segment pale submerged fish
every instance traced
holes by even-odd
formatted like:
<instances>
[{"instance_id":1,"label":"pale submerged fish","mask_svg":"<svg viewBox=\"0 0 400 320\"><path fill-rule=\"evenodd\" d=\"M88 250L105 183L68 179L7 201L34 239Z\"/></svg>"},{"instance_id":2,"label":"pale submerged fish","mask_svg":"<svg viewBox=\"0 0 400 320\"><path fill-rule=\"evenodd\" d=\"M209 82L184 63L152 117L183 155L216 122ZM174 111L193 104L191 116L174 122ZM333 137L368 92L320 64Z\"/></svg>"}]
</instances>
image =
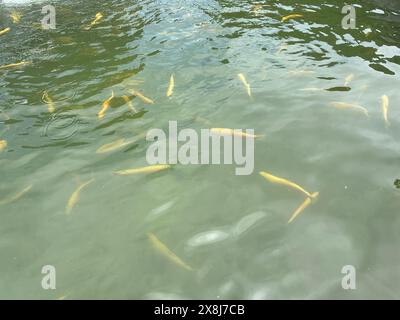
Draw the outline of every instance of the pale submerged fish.
<instances>
[{"instance_id":1,"label":"pale submerged fish","mask_svg":"<svg viewBox=\"0 0 400 320\"><path fill-rule=\"evenodd\" d=\"M390 123L388 119L389 103L389 99L387 95L383 95L381 99L382 99L382 107L383 117L385 121L386 127L389 127L390 125Z\"/></svg>"},{"instance_id":2,"label":"pale submerged fish","mask_svg":"<svg viewBox=\"0 0 400 320\"><path fill-rule=\"evenodd\" d=\"M154 104L154 101L151 99L145 96L141 93L138 91L134 90L130 90L130 91L133 95L137 97L145 103L150 104Z\"/></svg>"},{"instance_id":3,"label":"pale submerged fish","mask_svg":"<svg viewBox=\"0 0 400 320\"><path fill-rule=\"evenodd\" d=\"M138 168L129 169L116 171L115 170L114 174L122 176L137 174L144 174L157 172L168 169L172 166L169 165L151 165L153 166L149 166Z\"/></svg>"},{"instance_id":4,"label":"pale submerged fish","mask_svg":"<svg viewBox=\"0 0 400 320\"><path fill-rule=\"evenodd\" d=\"M331 105L338 109L351 109L362 112L363 113L368 117L369 117L369 113L367 109L359 105L354 104L350 103L342 102L333 101L335 102L331 102Z\"/></svg>"},{"instance_id":5,"label":"pale submerged fish","mask_svg":"<svg viewBox=\"0 0 400 320\"><path fill-rule=\"evenodd\" d=\"M33 185L29 185L19 192L5 199L1 200L0 201L0 205L3 205L8 204L14 202L18 200L22 197L32 189Z\"/></svg>"},{"instance_id":6,"label":"pale submerged fish","mask_svg":"<svg viewBox=\"0 0 400 320\"><path fill-rule=\"evenodd\" d=\"M248 134L248 133L238 130L227 128L211 128L210 131L211 133L221 135L231 136L235 136L245 138L256 138L263 137L260 135Z\"/></svg>"},{"instance_id":7,"label":"pale submerged fish","mask_svg":"<svg viewBox=\"0 0 400 320\"><path fill-rule=\"evenodd\" d=\"M345 79L344 85L342 86L347 87L348 87L350 83L354 78L354 74L349 74Z\"/></svg>"},{"instance_id":8,"label":"pale submerged fish","mask_svg":"<svg viewBox=\"0 0 400 320\"><path fill-rule=\"evenodd\" d=\"M120 148L126 145L127 144L126 140L122 138L110 143L102 145L101 147L96 150L97 155L98 154L101 154L111 152Z\"/></svg>"},{"instance_id":9,"label":"pale submerged fish","mask_svg":"<svg viewBox=\"0 0 400 320\"><path fill-rule=\"evenodd\" d=\"M212 231L208 231L200 233L196 235L187 241L187 245L191 247L198 247L213 244L227 239L230 235L230 233L225 231L219 230L210 230Z\"/></svg>"},{"instance_id":10,"label":"pale submerged fish","mask_svg":"<svg viewBox=\"0 0 400 320\"><path fill-rule=\"evenodd\" d=\"M238 222L232 229L232 233L234 236L238 236L244 233L257 223L259 221L265 217L266 217L266 213L261 211L257 212L255 212L244 217L240 220Z\"/></svg>"},{"instance_id":11,"label":"pale submerged fish","mask_svg":"<svg viewBox=\"0 0 400 320\"><path fill-rule=\"evenodd\" d=\"M244 74L239 72L238 77L245 87L248 95L250 97L252 96L250 84L248 83L246 78Z\"/></svg>"},{"instance_id":12,"label":"pale submerged fish","mask_svg":"<svg viewBox=\"0 0 400 320\"><path fill-rule=\"evenodd\" d=\"M193 270L191 266L190 266L186 263L173 252L163 243L152 233L150 232L151 233L147 233L148 238L151 243L156 250L158 251L172 262L177 265L189 271Z\"/></svg>"}]
</instances>

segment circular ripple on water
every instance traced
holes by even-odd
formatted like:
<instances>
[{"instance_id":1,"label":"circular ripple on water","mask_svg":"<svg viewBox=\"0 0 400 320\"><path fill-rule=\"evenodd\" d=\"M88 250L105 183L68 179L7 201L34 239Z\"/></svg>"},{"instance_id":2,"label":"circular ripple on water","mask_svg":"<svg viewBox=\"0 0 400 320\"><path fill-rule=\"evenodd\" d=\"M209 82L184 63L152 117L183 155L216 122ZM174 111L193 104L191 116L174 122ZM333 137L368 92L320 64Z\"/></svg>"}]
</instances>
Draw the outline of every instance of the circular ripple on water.
<instances>
[{"instance_id":1,"label":"circular ripple on water","mask_svg":"<svg viewBox=\"0 0 400 320\"><path fill-rule=\"evenodd\" d=\"M42 136L48 137L49 139L59 141L68 140L73 136L79 131L79 127L80 121L77 115L72 115L67 113L60 112L54 113L45 126L43 132Z\"/></svg>"}]
</instances>

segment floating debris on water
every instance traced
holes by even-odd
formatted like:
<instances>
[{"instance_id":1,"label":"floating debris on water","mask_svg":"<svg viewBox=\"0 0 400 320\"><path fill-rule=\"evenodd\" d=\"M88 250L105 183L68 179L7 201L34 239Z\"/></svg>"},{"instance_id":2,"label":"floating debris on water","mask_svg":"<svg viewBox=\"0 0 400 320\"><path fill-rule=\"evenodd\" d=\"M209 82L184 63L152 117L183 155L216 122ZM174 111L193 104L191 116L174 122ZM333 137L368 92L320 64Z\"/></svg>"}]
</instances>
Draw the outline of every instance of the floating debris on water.
<instances>
[{"instance_id":1,"label":"floating debris on water","mask_svg":"<svg viewBox=\"0 0 400 320\"><path fill-rule=\"evenodd\" d=\"M140 174L145 173L143 174L149 173L153 173L165 170L170 168L172 166L168 165L153 165L149 166L138 168L129 169L125 170L115 171L114 174L122 176L137 174Z\"/></svg>"},{"instance_id":2,"label":"floating debris on water","mask_svg":"<svg viewBox=\"0 0 400 320\"><path fill-rule=\"evenodd\" d=\"M177 265L189 271L193 270L191 266L190 266L186 263L173 252L163 243L152 233L150 231L147 235L149 240L155 249L158 251L172 262Z\"/></svg>"}]
</instances>

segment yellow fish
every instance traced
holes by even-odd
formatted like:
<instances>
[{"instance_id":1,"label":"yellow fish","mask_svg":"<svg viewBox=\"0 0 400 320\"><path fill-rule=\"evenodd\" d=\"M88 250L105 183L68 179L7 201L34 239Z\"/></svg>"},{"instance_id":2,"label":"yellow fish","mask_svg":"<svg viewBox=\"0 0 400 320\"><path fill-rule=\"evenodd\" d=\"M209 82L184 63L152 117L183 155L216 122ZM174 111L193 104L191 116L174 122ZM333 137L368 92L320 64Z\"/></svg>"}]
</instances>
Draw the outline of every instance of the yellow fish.
<instances>
[{"instance_id":1,"label":"yellow fish","mask_svg":"<svg viewBox=\"0 0 400 320\"><path fill-rule=\"evenodd\" d=\"M42 98L42 100L46 103L48 107L48 111L51 113L53 113L55 110L55 108L52 98L49 96L47 91L44 91Z\"/></svg>"},{"instance_id":2,"label":"yellow fish","mask_svg":"<svg viewBox=\"0 0 400 320\"><path fill-rule=\"evenodd\" d=\"M8 26L7 28L6 28L2 30L0 30L0 36L5 34L11 30Z\"/></svg>"},{"instance_id":3,"label":"yellow fish","mask_svg":"<svg viewBox=\"0 0 400 320\"><path fill-rule=\"evenodd\" d=\"M239 73L238 76L240 80L244 85L246 89L248 96L250 97L252 96L251 92L251 88L245 77L243 73Z\"/></svg>"},{"instance_id":4,"label":"yellow fish","mask_svg":"<svg viewBox=\"0 0 400 320\"><path fill-rule=\"evenodd\" d=\"M210 131L212 133L223 135L232 136L230 135L235 136L246 138L258 138L262 136L258 135L248 134L245 132L238 132L233 129L227 128L211 128Z\"/></svg>"},{"instance_id":5,"label":"yellow fish","mask_svg":"<svg viewBox=\"0 0 400 320\"><path fill-rule=\"evenodd\" d=\"M382 99L382 108L383 116L385 121L386 127L389 127L390 125L390 123L388 119L389 100L389 99L387 95L383 95L381 99Z\"/></svg>"},{"instance_id":6,"label":"yellow fish","mask_svg":"<svg viewBox=\"0 0 400 320\"><path fill-rule=\"evenodd\" d=\"M335 108L342 109L352 109L357 110L363 112L368 118L369 116L369 114L367 109L359 105L349 103L341 102L331 102L331 105L335 107Z\"/></svg>"},{"instance_id":7,"label":"yellow fish","mask_svg":"<svg viewBox=\"0 0 400 320\"><path fill-rule=\"evenodd\" d=\"M170 78L170 80L166 95L168 97L169 97L173 94L173 90L175 85L174 79L174 75L172 74Z\"/></svg>"},{"instance_id":8,"label":"yellow fish","mask_svg":"<svg viewBox=\"0 0 400 320\"><path fill-rule=\"evenodd\" d=\"M73 208L79 200L80 194L81 191L87 186L94 181L94 177L93 179L79 185L79 186L73 193L69 199L67 204L65 213L68 215L70 214Z\"/></svg>"},{"instance_id":9,"label":"yellow fish","mask_svg":"<svg viewBox=\"0 0 400 320\"><path fill-rule=\"evenodd\" d=\"M303 15L299 14L292 14L282 17L281 22L284 22L290 20L290 19L299 18L303 17Z\"/></svg>"},{"instance_id":10,"label":"yellow fish","mask_svg":"<svg viewBox=\"0 0 400 320\"><path fill-rule=\"evenodd\" d=\"M10 68L17 67L30 64L32 62L21 61L23 62L9 64L0 66L0 70L2 69L6 69Z\"/></svg>"},{"instance_id":11,"label":"yellow fish","mask_svg":"<svg viewBox=\"0 0 400 320\"><path fill-rule=\"evenodd\" d=\"M133 105L132 101L131 101L130 97L127 96L127 95L123 95L125 96L122 96L123 100L127 103L129 108L134 112L137 113L137 111Z\"/></svg>"},{"instance_id":12,"label":"yellow fish","mask_svg":"<svg viewBox=\"0 0 400 320\"><path fill-rule=\"evenodd\" d=\"M126 145L128 143L124 140L126 139L121 138L123 139L119 139L114 142L102 145L96 152L97 154L101 154L113 151Z\"/></svg>"},{"instance_id":13,"label":"yellow fish","mask_svg":"<svg viewBox=\"0 0 400 320\"><path fill-rule=\"evenodd\" d=\"M14 24L15 22L15 24L20 22L21 16L21 14L14 10L13 10L10 15L10 16L12 20Z\"/></svg>"},{"instance_id":14,"label":"yellow fish","mask_svg":"<svg viewBox=\"0 0 400 320\"><path fill-rule=\"evenodd\" d=\"M254 5L253 5L251 10L252 12L257 14L262 8L263 10L263 5L261 4L256 4Z\"/></svg>"},{"instance_id":15,"label":"yellow fish","mask_svg":"<svg viewBox=\"0 0 400 320\"><path fill-rule=\"evenodd\" d=\"M100 120L104 118L106 112L110 106L110 103L111 101L114 97L114 91L112 91L112 95L108 99L103 102L102 108L98 113L98 117Z\"/></svg>"},{"instance_id":16,"label":"yellow fish","mask_svg":"<svg viewBox=\"0 0 400 320\"><path fill-rule=\"evenodd\" d=\"M190 266L183 261L174 253L163 243L152 233L147 233L148 238L151 243L156 250L158 251L172 262L181 267L189 271L190 271L194 270Z\"/></svg>"},{"instance_id":17,"label":"yellow fish","mask_svg":"<svg viewBox=\"0 0 400 320\"><path fill-rule=\"evenodd\" d=\"M7 147L7 145L8 145L6 140L0 140L0 152L4 151Z\"/></svg>"},{"instance_id":18,"label":"yellow fish","mask_svg":"<svg viewBox=\"0 0 400 320\"><path fill-rule=\"evenodd\" d=\"M28 186L21 191L14 195L6 199L4 199L0 201L0 205L3 205L11 203L19 199L28 192L32 189L33 185L32 184Z\"/></svg>"},{"instance_id":19,"label":"yellow fish","mask_svg":"<svg viewBox=\"0 0 400 320\"><path fill-rule=\"evenodd\" d=\"M123 176L128 175L146 173L152 173L168 169L172 166L169 165L150 165L152 166L148 166L139 168L129 169L125 170L115 171L114 174Z\"/></svg>"},{"instance_id":20,"label":"yellow fish","mask_svg":"<svg viewBox=\"0 0 400 320\"><path fill-rule=\"evenodd\" d=\"M290 223L301 213L311 204L312 200L310 197L309 197L307 197L303 203L298 207L292 215L290 219L288 220L288 224ZM314 198L318 197L319 193L320 192L316 192L312 194L311 193L311 197Z\"/></svg>"},{"instance_id":21,"label":"yellow fish","mask_svg":"<svg viewBox=\"0 0 400 320\"><path fill-rule=\"evenodd\" d=\"M345 79L344 85L342 86L347 87L348 87L348 86L350 83L354 78L354 74L352 74L348 75Z\"/></svg>"},{"instance_id":22,"label":"yellow fish","mask_svg":"<svg viewBox=\"0 0 400 320\"><path fill-rule=\"evenodd\" d=\"M92 29L90 28L97 24L101 21L103 17L102 13L98 12L95 17L95 19L91 22L89 26L86 27L86 30Z\"/></svg>"},{"instance_id":23,"label":"yellow fish","mask_svg":"<svg viewBox=\"0 0 400 320\"><path fill-rule=\"evenodd\" d=\"M271 174L264 171L261 171L259 174L272 183L274 183L284 185L290 187L303 193L306 195L308 196L306 197L312 198L314 197L316 193L311 194L303 188L297 184L286 179L274 176Z\"/></svg>"},{"instance_id":24,"label":"yellow fish","mask_svg":"<svg viewBox=\"0 0 400 320\"><path fill-rule=\"evenodd\" d=\"M142 100L145 103L150 104L154 104L154 101L151 99L145 96L141 93L135 90L131 90L130 92L135 96Z\"/></svg>"}]
</instances>

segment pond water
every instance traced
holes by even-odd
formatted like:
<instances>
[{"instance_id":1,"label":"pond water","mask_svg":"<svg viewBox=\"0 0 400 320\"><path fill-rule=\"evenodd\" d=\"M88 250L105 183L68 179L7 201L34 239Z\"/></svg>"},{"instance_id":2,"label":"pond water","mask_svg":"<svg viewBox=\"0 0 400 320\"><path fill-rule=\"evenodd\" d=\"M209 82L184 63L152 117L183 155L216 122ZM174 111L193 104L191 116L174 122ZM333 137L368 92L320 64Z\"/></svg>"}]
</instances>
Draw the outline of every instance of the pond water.
<instances>
[{"instance_id":1,"label":"pond water","mask_svg":"<svg viewBox=\"0 0 400 320\"><path fill-rule=\"evenodd\" d=\"M41 2L5 1L0 6L0 30L10 27L10 31L0 36L0 66L26 61L25 65L0 69L0 140L7 141L0 156L0 298L47 299L229 299L400 298L400 214L400 191L393 182L400 177L400 81L400 6L397 1L356 1L356 29L346 31L341 24L344 15L338 1L291 0L277 1L149 1L91 1L76 0L54 2L56 13L56 30L42 30L42 6ZM150 128L168 130L168 121L177 121L179 129L190 128L198 132L204 128L250 128L263 137L254 140L254 171L252 175L235 176L235 165L177 165L159 173L118 176L113 171L147 166L146 152L151 143L143 137ZM297 183L311 192L318 191L320 195L291 224L287 223L292 213L306 199L299 191L267 181L258 172L265 171ZM347 265L355 266L357 290L343 290L341 269ZM47 265L54 266L56 271L56 290L43 290L41 269ZM131 141L113 152L96 153L99 147L120 140ZM68 213L68 201L76 189L89 181L80 191L79 199ZM388 125L383 118L381 100L383 94L389 98ZM99 119L98 113L113 91L115 95L103 119ZM155 101L149 104L130 94L131 90L136 90ZM165 94L172 73L176 87L169 98ZM250 98L238 76L244 74L251 89ZM331 104L336 101L363 107L338 108ZM303 15L282 23L281 18L294 13ZM89 28L99 11L103 16ZM20 16L15 23L9 15Z\"/></svg>"}]
</instances>

